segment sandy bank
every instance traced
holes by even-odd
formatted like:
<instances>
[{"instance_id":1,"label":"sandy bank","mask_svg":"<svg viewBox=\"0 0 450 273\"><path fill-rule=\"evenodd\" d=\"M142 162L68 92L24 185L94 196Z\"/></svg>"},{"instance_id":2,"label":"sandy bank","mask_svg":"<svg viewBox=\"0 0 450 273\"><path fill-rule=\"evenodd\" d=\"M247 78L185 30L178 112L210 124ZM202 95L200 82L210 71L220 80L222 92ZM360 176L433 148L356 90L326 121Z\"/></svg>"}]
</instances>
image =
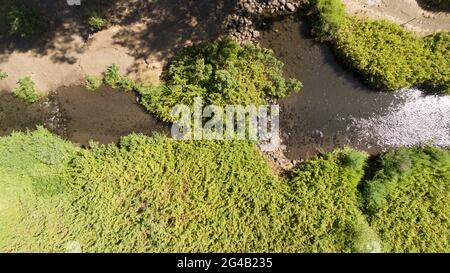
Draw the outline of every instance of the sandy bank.
<instances>
[{"instance_id":1,"label":"sandy bank","mask_svg":"<svg viewBox=\"0 0 450 273\"><path fill-rule=\"evenodd\" d=\"M450 31L450 13L442 12L433 12L424 10L418 3L416 0L343 0L348 12L351 14L364 15L374 19L386 19L403 25L408 29L413 31L422 36L425 36L434 32L445 31Z\"/></svg>"}]
</instances>

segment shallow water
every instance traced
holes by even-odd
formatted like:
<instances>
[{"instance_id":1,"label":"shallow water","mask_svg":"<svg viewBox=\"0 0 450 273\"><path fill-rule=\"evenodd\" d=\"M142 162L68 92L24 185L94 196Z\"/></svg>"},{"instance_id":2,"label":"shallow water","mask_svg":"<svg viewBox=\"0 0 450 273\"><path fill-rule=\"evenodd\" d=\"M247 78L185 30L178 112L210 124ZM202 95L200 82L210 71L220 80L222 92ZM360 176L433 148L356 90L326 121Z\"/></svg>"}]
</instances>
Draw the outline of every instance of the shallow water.
<instances>
[{"instance_id":1,"label":"shallow water","mask_svg":"<svg viewBox=\"0 0 450 273\"><path fill-rule=\"evenodd\" d=\"M7 135L13 131L33 129L38 125L42 125L51 131L73 142L83 145L88 145L90 140L94 140L102 144L116 143L122 137L134 132L150 135L156 132L169 133L168 125L159 121L152 115L148 113L140 106L134 93L115 90L104 86L96 91L88 91L82 86L72 86L58 89L40 102L32 105L26 104L6 93L0 94L0 135Z\"/></svg>"},{"instance_id":2,"label":"shallow water","mask_svg":"<svg viewBox=\"0 0 450 273\"><path fill-rule=\"evenodd\" d=\"M338 147L349 146L376 154L391 148L431 143L445 147L450 146L450 97L426 96L417 90L408 90L404 92L386 93L368 89L351 71L345 69L337 61L328 47L315 41L309 36L306 24L289 18L279 22L275 22L269 30L263 31L260 41L262 45L273 49L275 53L285 64L285 76L299 78L305 86L299 94L293 94L281 100L281 129L287 157L294 160L307 159L320 152L329 151ZM103 87L96 92L88 91L83 86L62 87L38 103L31 105L25 103L7 93L0 93L0 135L7 135L14 131L32 130L40 123L56 134L81 145L87 145L91 139L103 144L115 143L123 136L134 132L149 135L157 132L169 134L169 125L159 121L140 106L134 93Z\"/></svg>"},{"instance_id":3,"label":"shallow water","mask_svg":"<svg viewBox=\"0 0 450 273\"><path fill-rule=\"evenodd\" d=\"M450 100L432 96L423 96L420 91L414 90L403 92L382 92L369 89L350 71L345 69L336 59L328 47L313 40L305 23L289 18L275 23L267 30L262 32L260 40L261 45L272 48L277 56L285 63L285 76L299 78L305 86L300 93L291 95L280 102L282 108L281 119L282 135L288 158L296 160L310 158L319 152L328 151L338 147L349 146L373 153L377 153L389 148L421 144L431 142L442 146L449 145L449 127ZM401 124L403 125L388 130L389 127ZM396 122L387 122L395 116ZM432 116L429 110L435 106ZM435 119L440 116L448 118ZM420 127L421 131L416 130Z\"/></svg>"}]
</instances>

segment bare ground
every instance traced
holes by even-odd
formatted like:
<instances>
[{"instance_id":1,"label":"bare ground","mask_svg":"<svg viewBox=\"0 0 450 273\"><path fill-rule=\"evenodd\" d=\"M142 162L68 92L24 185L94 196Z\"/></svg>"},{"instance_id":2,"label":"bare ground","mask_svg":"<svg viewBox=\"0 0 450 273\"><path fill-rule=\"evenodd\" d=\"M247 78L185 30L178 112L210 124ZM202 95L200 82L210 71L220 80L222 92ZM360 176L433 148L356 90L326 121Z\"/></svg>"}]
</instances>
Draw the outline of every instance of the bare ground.
<instances>
[{"instance_id":1,"label":"bare ground","mask_svg":"<svg viewBox=\"0 0 450 273\"><path fill-rule=\"evenodd\" d=\"M110 0L107 13L114 26L92 35L81 26L86 24L82 17L75 15L77 7L68 7L65 1L30 0L39 8L44 15L50 17L51 32L36 41L26 41L0 34L0 70L5 71L10 77L0 82L0 90L12 91L20 77L29 76L35 81L38 88L44 92L54 90L58 87L82 83L86 75L98 75L113 63L119 65L122 73L149 81L157 81L165 64L176 49L189 44L215 39L219 36L223 21L234 6L234 1L226 0L166 0L162 1L150 0Z\"/></svg>"},{"instance_id":2,"label":"bare ground","mask_svg":"<svg viewBox=\"0 0 450 273\"><path fill-rule=\"evenodd\" d=\"M429 11L424 9L416 0L343 0L348 12L352 14L364 15L374 19L386 19L400 24L422 36L428 35L434 32L445 31L450 31L450 13L446 12Z\"/></svg>"}]
</instances>

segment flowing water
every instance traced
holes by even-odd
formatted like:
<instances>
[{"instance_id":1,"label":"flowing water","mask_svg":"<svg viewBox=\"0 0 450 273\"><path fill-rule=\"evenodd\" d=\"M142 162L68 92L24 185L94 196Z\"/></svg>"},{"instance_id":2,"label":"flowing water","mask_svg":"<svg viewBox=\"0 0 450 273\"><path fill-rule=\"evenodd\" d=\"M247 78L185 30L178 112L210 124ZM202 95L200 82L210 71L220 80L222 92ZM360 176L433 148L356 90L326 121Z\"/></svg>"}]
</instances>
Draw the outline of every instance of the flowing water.
<instances>
[{"instance_id":1,"label":"flowing water","mask_svg":"<svg viewBox=\"0 0 450 273\"><path fill-rule=\"evenodd\" d=\"M450 96L425 96L418 90L408 90L403 92L387 93L369 89L351 72L338 63L328 47L313 40L305 24L293 18L271 23L262 33L260 41L262 45L273 49L275 53L285 64L285 76L299 78L304 84L302 91L281 100L281 123L282 135L288 158L295 160L310 158L319 152L328 151L338 147L349 146L376 154L390 148L431 143L440 146L450 146ZM88 91L82 86L63 87L38 103L31 105L24 103L7 93L0 93L0 135L7 135L16 130L34 129L40 123L53 132L76 143L87 145L91 139L104 144L117 142L119 138L133 132L151 135L155 132L169 133L169 125L160 122L141 108L135 94L105 87L95 92Z\"/></svg>"},{"instance_id":2,"label":"flowing water","mask_svg":"<svg viewBox=\"0 0 450 273\"><path fill-rule=\"evenodd\" d=\"M116 143L122 137L134 132L151 135L155 132L169 133L169 126L159 121L140 106L134 93L115 90L104 86L96 91L88 91L82 86L73 86L71 87L64 87L52 93L40 102L32 105L27 104L7 93L0 93L0 135L6 135L14 131L32 130L38 125L42 125L51 131L73 142L83 145L88 145L90 140L94 140L102 144Z\"/></svg>"},{"instance_id":3,"label":"flowing water","mask_svg":"<svg viewBox=\"0 0 450 273\"><path fill-rule=\"evenodd\" d=\"M280 102L282 108L281 117L282 136L288 158L297 160L309 158L319 152L328 151L338 147L349 146L373 153L377 153L390 148L430 143L442 146L450 146L450 97L424 96L419 90L407 90L403 92L382 92L369 89L351 71L347 70L337 61L329 48L325 45L317 43L309 34L308 25L293 18L289 18L269 24L262 33L260 40L261 45L273 49L275 53L285 64L285 73L287 77L293 77L301 80L304 86L300 93L291 95Z\"/></svg>"}]
</instances>

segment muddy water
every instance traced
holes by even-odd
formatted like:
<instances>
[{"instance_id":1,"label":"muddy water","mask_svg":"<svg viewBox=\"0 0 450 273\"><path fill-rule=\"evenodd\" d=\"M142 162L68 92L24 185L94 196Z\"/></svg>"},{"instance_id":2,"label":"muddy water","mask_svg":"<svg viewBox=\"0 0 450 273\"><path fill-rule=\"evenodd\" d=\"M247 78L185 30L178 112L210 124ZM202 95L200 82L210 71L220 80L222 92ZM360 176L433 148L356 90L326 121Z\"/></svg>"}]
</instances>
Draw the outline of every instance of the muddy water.
<instances>
[{"instance_id":1,"label":"muddy water","mask_svg":"<svg viewBox=\"0 0 450 273\"><path fill-rule=\"evenodd\" d=\"M286 155L292 159L303 159L311 157L319 152L332 150L337 147L349 146L375 153L380 151L382 145L362 141L361 134L351 129L352 121L365 118L381 115L390 107L403 101L402 97L389 93L377 92L366 87L349 71L344 69L337 61L327 46L315 42L310 35L306 24L293 18L289 18L279 22L275 22L263 32L260 41L263 46L273 49L275 53L285 64L285 73L287 77L293 77L301 80L304 86L300 94L294 94L282 100L281 124L283 141L287 148Z\"/></svg>"},{"instance_id":2,"label":"muddy water","mask_svg":"<svg viewBox=\"0 0 450 273\"><path fill-rule=\"evenodd\" d=\"M40 102L32 105L26 104L6 93L0 93L0 135L7 135L14 130L34 129L36 125L43 125L51 131L73 142L83 145L88 145L91 139L103 144L115 143L122 137L134 132L151 135L155 132L168 133L169 129L168 125L158 121L155 117L147 113L140 105L134 93L103 87L94 92L86 90L82 85L62 88L51 94Z\"/></svg>"}]
</instances>

